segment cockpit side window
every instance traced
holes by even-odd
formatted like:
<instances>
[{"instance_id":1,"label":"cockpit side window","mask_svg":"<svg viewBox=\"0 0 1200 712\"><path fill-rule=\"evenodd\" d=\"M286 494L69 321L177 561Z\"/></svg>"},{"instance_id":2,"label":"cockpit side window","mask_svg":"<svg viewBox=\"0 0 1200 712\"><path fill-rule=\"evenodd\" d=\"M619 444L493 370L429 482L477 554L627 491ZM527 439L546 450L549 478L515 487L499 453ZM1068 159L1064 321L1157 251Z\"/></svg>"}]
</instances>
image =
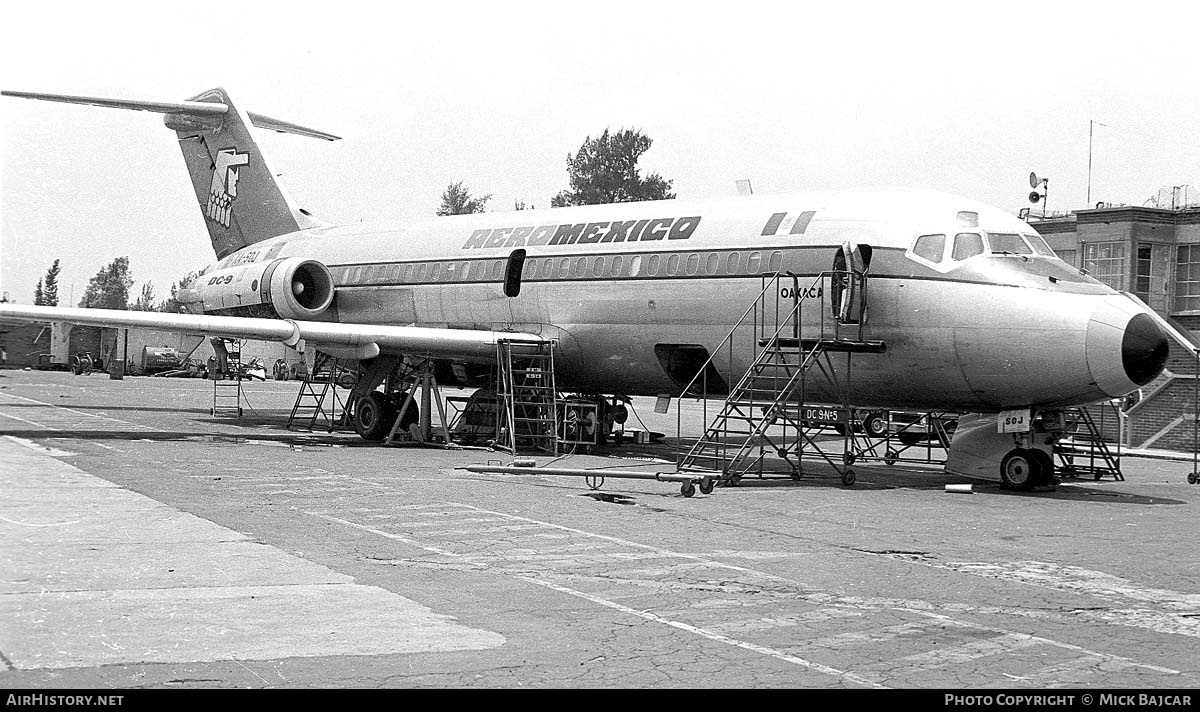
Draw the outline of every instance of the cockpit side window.
<instances>
[{"instance_id":1,"label":"cockpit side window","mask_svg":"<svg viewBox=\"0 0 1200 712\"><path fill-rule=\"evenodd\" d=\"M993 254L1003 254L1008 253L1021 255L1033 253L1032 251L1019 234L1003 233L988 233L989 241L991 245L991 250Z\"/></svg>"},{"instance_id":2,"label":"cockpit side window","mask_svg":"<svg viewBox=\"0 0 1200 712\"><path fill-rule=\"evenodd\" d=\"M919 236L913 245L912 252L917 256L930 262L937 263L941 262L943 258L946 241L946 235L942 234L931 234Z\"/></svg>"},{"instance_id":3,"label":"cockpit side window","mask_svg":"<svg viewBox=\"0 0 1200 712\"><path fill-rule=\"evenodd\" d=\"M1049 257L1057 257L1057 254L1049 246L1041 236L1036 234L1028 235L1023 236L1037 254Z\"/></svg>"},{"instance_id":4,"label":"cockpit side window","mask_svg":"<svg viewBox=\"0 0 1200 712\"><path fill-rule=\"evenodd\" d=\"M977 255L984 253L985 249L982 237L977 233L959 233L955 236L952 255L952 260L964 260Z\"/></svg>"}]
</instances>

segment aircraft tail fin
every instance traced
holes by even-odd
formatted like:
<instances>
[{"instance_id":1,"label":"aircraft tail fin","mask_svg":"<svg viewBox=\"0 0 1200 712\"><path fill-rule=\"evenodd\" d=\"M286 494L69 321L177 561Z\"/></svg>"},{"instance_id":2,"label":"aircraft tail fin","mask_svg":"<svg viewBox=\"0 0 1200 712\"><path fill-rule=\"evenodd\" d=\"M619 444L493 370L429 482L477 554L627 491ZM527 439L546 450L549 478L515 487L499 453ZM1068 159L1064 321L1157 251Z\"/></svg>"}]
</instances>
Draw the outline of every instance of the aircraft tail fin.
<instances>
[{"instance_id":1,"label":"aircraft tail fin","mask_svg":"<svg viewBox=\"0 0 1200 712\"><path fill-rule=\"evenodd\" d=\"M6 91L0 93L7 96L164 113L164 123L176 133L217 258L221 258L244 247L278 235L323 225L293 201L276 178L248 128L252 125L274 131L336 141L338 136L237 109L224 89L216 88L202 93L185 102L164 102Z\"/></svg>"}]
</instances>

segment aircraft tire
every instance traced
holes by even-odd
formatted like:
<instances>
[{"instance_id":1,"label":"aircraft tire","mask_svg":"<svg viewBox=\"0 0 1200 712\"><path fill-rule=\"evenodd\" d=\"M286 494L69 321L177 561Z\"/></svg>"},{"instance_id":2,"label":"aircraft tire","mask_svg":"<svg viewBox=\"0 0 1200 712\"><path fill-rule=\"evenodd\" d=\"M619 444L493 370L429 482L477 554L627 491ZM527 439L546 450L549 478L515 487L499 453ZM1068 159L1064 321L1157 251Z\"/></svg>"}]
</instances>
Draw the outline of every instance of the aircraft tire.
<instances>
[{"instance_id":1,"label":"aircraft tire","mask_svg":"<svg viewBox=\"0 0 1200 712\"><path fill-rule=\"evenodd\" d=\"M1189 484L1197 484L1200 480L1200 475L1194 471L1187 476L1187 480Z\"/></svg>"},{"instance_id":2,"label":"aircraft tire","mask_svg":"<svg viewBox=\"0 0 1200 712\"><path fill-rule=\"evenodd\" d=\"M401 428L407 430L411 424L420 422L420 414L419 407L414 399L405 412L404 417L401 422ZM393 406L392 419L394 420L395 416L399 411L399 407ZM403 404L403 398L402 396L399 403Z\"/></svg>"},{"instance_id":3,"label":"aircraft tire","mask_svg":"<svg viewBox=\"0 0 1200 712\"><path fill-rule=\"evenodd\" d=\"M1005 488L1017 490L1030 490L1042 479L1042 464L1039 458L1029 450L1022 448L1015 448L1007 453L1002 460L1000 468L1000 477Z\"/></svg>"},{"instance_id":4,"label":"aircraft tire","mask_svg":"<svg viewBox=\"0 0 1200 712\"><path fill-rule=\"evenodd\" d=\"M848 487L853 486L856 482L856 474L853 469L848 468L841 474L841 480L843 485Z\"/></svg>"},{"instance_id":5,"label":"aircraft tire","mask_svg":"<svg viewBox=\"0 0 1200 712\"><path fill-rule=\"evenodd\" d=\"M863 431L869 436L873 438L883 438L887 433L887 424L881 414L873 412L867 415L862 424Z\"/></svg>"},{"instance_id":6,"label":"aircraft tire","mask_svg":"<svg viewBox=\"0 0 1200 712\"><path fill-rule=\"evenodd\" d=\"M1052 455L1040 449L1032 449L1029 451L1038 465L1037 479L1033 484L1036 486L1044 486L1052 484L1054 479L1054 463Z\"/></svg>"},{"instance_id":7,"label":"aircraft tire","mask_svg":"<svg viewBox=\"0 0 1200 712\"><path fill-rule=\"evenodd\" d=\"M368 441L379 441L384 439L388 434L395 419L396 410L392 400L383 393L378 391L374 391L359 400L355 412L355 429L361 438Z\"/></svg>"}]
</instances>

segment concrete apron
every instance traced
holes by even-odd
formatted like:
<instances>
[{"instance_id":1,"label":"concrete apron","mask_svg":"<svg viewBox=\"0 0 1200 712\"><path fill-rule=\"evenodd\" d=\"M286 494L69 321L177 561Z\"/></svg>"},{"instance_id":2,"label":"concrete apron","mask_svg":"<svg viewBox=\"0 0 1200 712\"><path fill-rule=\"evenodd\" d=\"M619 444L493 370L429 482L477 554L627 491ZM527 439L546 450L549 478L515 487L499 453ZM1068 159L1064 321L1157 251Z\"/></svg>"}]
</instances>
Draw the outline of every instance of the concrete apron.
<instances>
[{"instance_id":1,"label":"concrete apron","mask_svg":"<svg viewBox=\"0 0 1200 712\"><path fill-rule=\"evenodd\" d=\"M465 627L413 601L380 588L355 584L353 579L88 474L53 457L44 448L10 437L0 437L0 663L8 669L65 668L120 663L162 663L494 649L505 642L501 634Z\"/></svg>"}]
</instances>

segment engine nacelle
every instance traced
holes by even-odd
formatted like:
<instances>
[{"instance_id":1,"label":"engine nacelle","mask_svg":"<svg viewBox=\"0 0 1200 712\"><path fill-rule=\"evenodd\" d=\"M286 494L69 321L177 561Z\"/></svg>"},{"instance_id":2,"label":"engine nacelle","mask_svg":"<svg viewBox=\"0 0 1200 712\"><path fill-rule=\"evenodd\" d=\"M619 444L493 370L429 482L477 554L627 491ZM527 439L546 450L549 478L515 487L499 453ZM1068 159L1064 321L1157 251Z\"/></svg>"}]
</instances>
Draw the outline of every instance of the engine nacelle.
<instances>
[{"instance_id":1,"label":"engine nacelle","mask_svg":"<svg viewBox=\"0 0 1200 712\"><path fill-rule=\"evenodd\" d=\"M313 320L319 317L331 307L335 294L333 278L327 267L319 261L295 257L240 265L209 273L196 278L188 292L189 302L200 305L204 313L223 315Z\"/></svg>"}]
</instances>

